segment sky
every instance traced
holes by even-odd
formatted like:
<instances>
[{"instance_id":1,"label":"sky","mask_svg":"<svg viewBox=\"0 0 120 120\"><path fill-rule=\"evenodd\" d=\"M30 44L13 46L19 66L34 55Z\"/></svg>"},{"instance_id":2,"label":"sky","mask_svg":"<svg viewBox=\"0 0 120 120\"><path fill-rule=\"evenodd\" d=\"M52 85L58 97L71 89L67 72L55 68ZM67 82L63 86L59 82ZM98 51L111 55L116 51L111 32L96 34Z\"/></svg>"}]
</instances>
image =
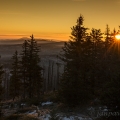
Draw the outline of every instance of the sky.
<instances>
[{"instance_id":1,"label":"sky","mask_svg":"<svg viewBox=\"0 0 120 120\"><path fill-rule=\"evenodd\" d=\"M35 38L51 39L60 40L68 40L71 33L71 27L75 25L76 25L77 18L82 14L84 17L84 26L89 28L92 29L92 28L101 29L102 33L103 31L104 33L106 26L107 23L112 31L115 27L117 30L120 23L120 0L0 0L0 39L15 39L23 37L28 37L32 34L33 34Z\"/></svg>"}]
</instances>

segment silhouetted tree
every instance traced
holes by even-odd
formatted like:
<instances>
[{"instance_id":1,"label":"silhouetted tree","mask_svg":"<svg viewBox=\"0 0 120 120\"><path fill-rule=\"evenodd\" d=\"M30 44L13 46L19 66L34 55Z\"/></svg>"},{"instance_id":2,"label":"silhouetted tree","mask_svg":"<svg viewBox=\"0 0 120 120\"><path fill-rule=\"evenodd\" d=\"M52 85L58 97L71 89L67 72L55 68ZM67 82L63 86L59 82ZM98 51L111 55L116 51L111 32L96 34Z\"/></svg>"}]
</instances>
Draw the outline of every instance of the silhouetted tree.
<instances>
[{"instance_id":1,"label":"silhouetted tree","mask_svg":"<svg viewBox=\"0 0 120 120\"><path fill-rule=\"evenodd\" d=\"M14 101L15 97L19 97L20 96L20 92L21 84L20 77L19 72L20 74L19 67L18 53L16 50L15 53L12 58L13 61L12 66L11 74L12 74L10 78L10 95L13 99Z\"/></svg>"},{"instance_id":2,"label":"silhouetted tree","mask_svg":"<svg viewBox=\"0 0 120 120\"><path fill-rule=\"evenodd\" d=\"M2 84L3 76L4 70L3 72L3 67L0 63L0 99L1 101L1 96L3 93L3 85ZM1 56L0 55L0 57L1 57Z\"/></svg>"},{"instance_id":3,"label":"silhouetted tree","mask_svg":"<svg viewBox=\"0 0 120 120\"><path fill-rule=\"evenodd\" d=\"M40 96L42 85L43 78L42 77L42 73L41 73L43 69L40 65L40 57L38 53L40 52L38 51L40 51L36 41L35 40L33 36L34 35L30 36L31 38L31 40L28 40L29 51L28 56L28 80L27 78L28 82L28 87L29 85L28 89L29 97L30 98L36 95L37 95L38 99Z\"/></svg>"},{"instance_id":4,"label":"silhouetted tree","mask_svg":"<svg viewBox=\"0 0 120 120\"><path fill-rule=\"evenodd\" d=\"M49 91L51 86L50 82L51 78L50 80L51 75L50 77L51 71L50 66L51 68L51 63L49 59L48 71L48 75L47 78L48 76L47 81L47 91Z\"/></svg>"},{"instance_id":5,"label":"silhouetted tree","mask_svg":"<svg viewBox=\"0 0 120 120\"><path fill-rule=\"evenodd\" d=\"M20 68L21 78L22 84L23 98L25 99L27 91L28 85L27 81L28 77L28 72L29 60L28 62L29 55L28 57L29 53L29 45L27 40L25 40L22 46L21 58L20 63Z\"/></svg>"},{"instance_id":6,"label":"silhouetted tree","mask_svg":"<svg viewBox=\"0 0 120 120\"><path fill-rule=\"evenodd\" d=\"M102 70L101 69L101 65L103 58L104 52L104 48L103 43L104 45L102 38L103 33L102 33L100 29L95 29L93 28L90 33L91 39L91 45L92 43L91 50L91 54L89 54L89 58L91 58L91 60L87 62L90 64L91 68L89 69L90 71L90 82L92 93L94 96L94 97L98 97L96 95L97 90L100 90L97 88L100 88L100 83L102 83L101 78L102 80L101 75L102 74L103 74Z\"/></svg>"},{"instance_id":7,"label":"silhouetted tree","mask_svg":"<svg viewBox=\"0 0 120 120\"><path fill-rule=\"evenodd\" d=\"M106 25L105 38L105 43L106 53L107 55L107 49L108 51L111 44L112 40L109 26L107 25Z\"/></svg>"},{"instance_id":8,"label":"silhouetted tree","mask_svg":"<svg viewBox=\"0 0 120 120\"><path fill-rule=\"evenodd\" d=\"M54 67L54 62L52 60L51 71L51 89L54 90L54 84L53 81L54 83L53 79Z\"/></svg>"},{"instance_id":9,"label":"silhouetted tree","mask_svg":"<svg viewBox=\"0 0 120 120\"><path fill-rule=\"evenodd\" d=\"M42 72L43 68L40 65L40 57L39 55L40 49L38 45L36 40L34 39L33 35L29 37L32 39L28 40L25 40L22 47L21 57L19 58L21 58L20 63L20 72L22 84L23 97L25 100L26 95L30 98L36 97L36 95L39 99L42 88L42 83L43 79Z\"/></svg>"},{"instance_id":10,"label":"silhouetted tree","mask_svg":"<svg viewBox=\"0 0 120 120\"><path fill-rule=\"evenodd\" d=\"M85 54L87 46L85 45L86 41L87 38L88 40L88 34L87 32L88 28L85 28L83 25L84 20L82 15L80 15L80 16L77 20L77 25L76 25L71 28L72 30L70 38L72 38L67 42L65 42L63 49L63 54L61 54L60 59L64 61L65 63L65 67L63 75L61 81L59 93L61 97L61 100L69 105L73 105L81 104L81 105L89 100L91 94L90 93L89 86L85 78L86 78L85 67L86 54Z\"/></svg>"}]
</instances>

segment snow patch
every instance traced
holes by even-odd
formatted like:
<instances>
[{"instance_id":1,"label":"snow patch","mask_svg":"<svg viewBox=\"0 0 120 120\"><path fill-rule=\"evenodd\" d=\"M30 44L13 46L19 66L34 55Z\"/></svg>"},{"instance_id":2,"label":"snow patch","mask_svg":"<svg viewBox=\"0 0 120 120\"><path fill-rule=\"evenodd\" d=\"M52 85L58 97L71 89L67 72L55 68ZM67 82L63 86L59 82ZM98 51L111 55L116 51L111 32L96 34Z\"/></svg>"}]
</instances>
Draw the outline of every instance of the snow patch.
<instances>
[{"instance_id":1,"label":"snow patch","mask_svg":"<svg viewBox=\"0 0 120 120\"><path fill-rule=\"evenodd\" d=\"M42 106L47 105L52 105L54 103L52 102L46 101L48 102L44 102L41 104Z\"/></svg>"}]
</instances>

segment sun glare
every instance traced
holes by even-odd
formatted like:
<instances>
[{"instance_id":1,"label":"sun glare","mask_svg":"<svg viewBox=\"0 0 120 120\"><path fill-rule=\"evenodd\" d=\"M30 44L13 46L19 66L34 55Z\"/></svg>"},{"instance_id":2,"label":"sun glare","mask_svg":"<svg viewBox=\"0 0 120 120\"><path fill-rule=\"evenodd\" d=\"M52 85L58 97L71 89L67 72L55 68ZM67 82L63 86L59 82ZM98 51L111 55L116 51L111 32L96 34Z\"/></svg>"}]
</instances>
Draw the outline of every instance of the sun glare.
<instances>
[{"instance_id":1,"label":"sun glare","mask_svg":"<svg viewBox=\"0 0 120 120\"><path fill-rule=\"evenodd\" d=\"M119 34L115 36L117 40L120 40L120 35Z\"/></svg>"}]
</instances>

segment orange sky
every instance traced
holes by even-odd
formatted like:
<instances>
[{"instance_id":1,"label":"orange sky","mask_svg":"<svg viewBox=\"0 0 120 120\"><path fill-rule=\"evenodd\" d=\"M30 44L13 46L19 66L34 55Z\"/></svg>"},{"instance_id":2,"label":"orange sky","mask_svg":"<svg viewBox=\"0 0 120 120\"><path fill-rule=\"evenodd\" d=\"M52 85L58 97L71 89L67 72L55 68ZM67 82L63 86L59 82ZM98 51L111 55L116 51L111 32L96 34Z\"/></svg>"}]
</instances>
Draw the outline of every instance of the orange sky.
<instances>
[{"instance_id":1,"label":"orange sky","mask_svg":"<svg viewBox=\"0 0 120 120\"><path fill-rule=\"evenodd\" d=\"M32 34L34 34L35 38L44 38L51 39L64 40L68 40L71 32L71 27L76 24L76 21L80 14L84 15L85 20L84 25L89 28L100 28L104 33L106 25L108 23L112 31L114 28L118 29L118 27L120 20L120 14L119 16L120 7L119 9L120 4L120 0L0 0L0 39L5 39L10 38L8 39L15 38L28 37Z\"/></svg>"}]
</instances>

